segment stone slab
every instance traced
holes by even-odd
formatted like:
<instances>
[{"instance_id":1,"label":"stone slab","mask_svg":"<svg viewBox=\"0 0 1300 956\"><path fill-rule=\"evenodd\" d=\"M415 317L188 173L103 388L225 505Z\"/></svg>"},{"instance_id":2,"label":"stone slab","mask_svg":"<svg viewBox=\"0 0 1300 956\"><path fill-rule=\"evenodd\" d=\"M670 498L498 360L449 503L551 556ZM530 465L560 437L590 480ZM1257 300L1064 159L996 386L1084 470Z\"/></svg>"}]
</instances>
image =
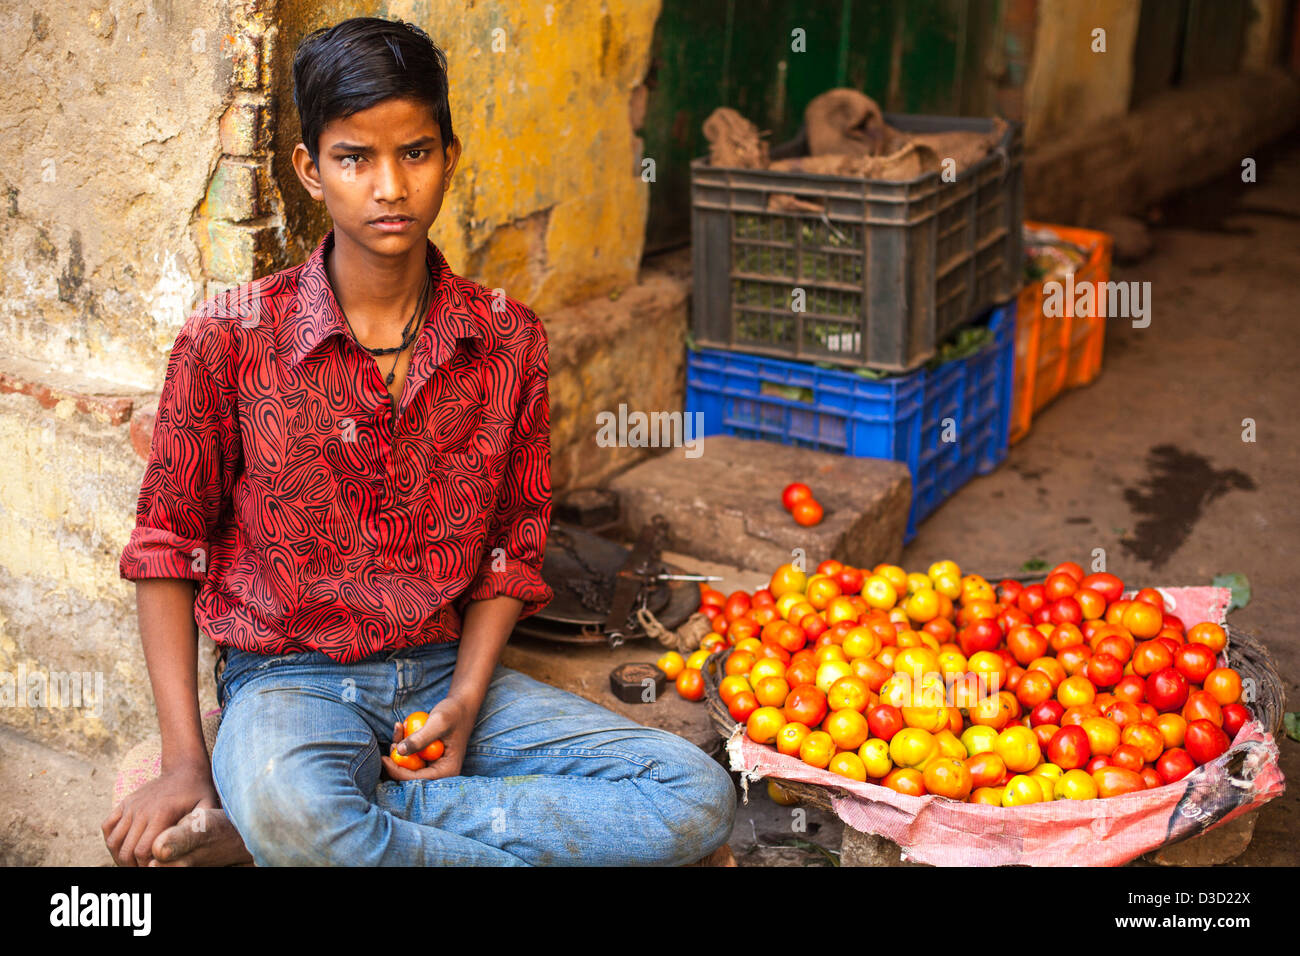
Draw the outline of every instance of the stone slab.
<instances>
[{"instance_id":1,"label":"stone slab","mask_svg":"<svg viewBox=\"0 0 1300 956\"><path fill-rule=\"evenodd\" d=\"M905 464L881 459L855 458L768 442L753 441L726 436L703 437L698 457L687 458L687 449L677 448L637 465L612 479L607 486L620 494L625 530L631 535L657 513L667 518L671 531L670 548L697 558L770 573L801 548L808 568L829 557L863 568L899 560L911 497L910 475ZM820 525L800 527L781 504L782 490L792 480L807 483L826 511Z\"/></svg>"}]
</instances>

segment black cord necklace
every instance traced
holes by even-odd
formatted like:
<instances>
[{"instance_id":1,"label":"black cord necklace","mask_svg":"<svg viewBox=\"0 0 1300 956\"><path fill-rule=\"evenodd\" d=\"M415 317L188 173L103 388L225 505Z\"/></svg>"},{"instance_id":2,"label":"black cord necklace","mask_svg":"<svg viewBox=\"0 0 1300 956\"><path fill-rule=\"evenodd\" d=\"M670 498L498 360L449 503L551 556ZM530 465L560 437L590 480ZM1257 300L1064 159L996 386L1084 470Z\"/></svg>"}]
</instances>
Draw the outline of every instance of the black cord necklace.
<instances>
[{"instance_id":1,"label":"black cord necklace","mask_svg":"<svg viewBox=\"0 0 1300 956\"><path fill-rule=\"evenodd\" d=\"M373 348L360 343L341 304L335 295L336 301L355 342L373 356L377 356L396 353L392 368L385 378L386 385L391 385L395 378L395 370L401 355L410 345L422 326L423 314L427 306L431 283L431 278L426 269L424 285L411 317L403 328L402 343L399 347Z\"/></svg>"}]
</instances>

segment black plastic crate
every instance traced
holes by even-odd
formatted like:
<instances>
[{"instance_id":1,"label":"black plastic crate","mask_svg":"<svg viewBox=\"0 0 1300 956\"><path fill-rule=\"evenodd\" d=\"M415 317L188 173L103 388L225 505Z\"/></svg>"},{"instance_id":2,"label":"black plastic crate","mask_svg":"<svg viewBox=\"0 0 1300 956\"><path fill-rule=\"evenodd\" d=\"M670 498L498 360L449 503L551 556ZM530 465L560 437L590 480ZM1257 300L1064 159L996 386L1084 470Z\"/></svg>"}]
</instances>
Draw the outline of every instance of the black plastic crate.
<instances>
[{"instance_id":1,"label":"black plastic crate","mask_svg":"<svg viewBox=\"0 0 1300 956\"><path fill-rule=\"evenodd\" d=\"M713 166L704 157L692 161L693 337L697 345L840 365L906 372L923 364L951 332L1018 293L1020 283L1023 149L1019 124L1010 124L999 148L948 183L935 171L905 182ZM990 131L991 120L886 114L886 122L904 132ZM768 198L778 192L818 204L822 211L768 211ZM799 155L798 140L772 149L773 157ZM794 308L795 290L802 290L803 312Z\"/></svg>"}]
</instances>

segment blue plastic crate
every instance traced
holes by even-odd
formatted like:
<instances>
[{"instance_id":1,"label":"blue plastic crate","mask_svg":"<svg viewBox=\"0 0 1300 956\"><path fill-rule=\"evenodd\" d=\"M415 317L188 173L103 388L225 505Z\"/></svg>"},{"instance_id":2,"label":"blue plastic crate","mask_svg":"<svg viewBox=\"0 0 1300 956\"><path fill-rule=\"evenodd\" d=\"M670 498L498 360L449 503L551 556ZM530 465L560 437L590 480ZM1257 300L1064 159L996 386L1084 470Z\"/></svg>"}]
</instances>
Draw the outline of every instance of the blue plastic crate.
<instances>
[{"instance_id":1,"label":"blue plastic crate","mask_svg":"<svg viewBox=\"0 0 1300 956\"><path fill-rule=\"evenodd\" d=\"M972 477L993 470L1007 455L1013 380L1015 301L992 309L986 317L995 341L974 356L948 363L933 371L924 369L881 380L870 380L851 372L723 350L699 349L688 352L686 412L703 412L703 434L772 441L855 456L885 458L906 463L912 476L913 495L905 541L913 539L918 524Z\"/></svg>"}]
</instances>

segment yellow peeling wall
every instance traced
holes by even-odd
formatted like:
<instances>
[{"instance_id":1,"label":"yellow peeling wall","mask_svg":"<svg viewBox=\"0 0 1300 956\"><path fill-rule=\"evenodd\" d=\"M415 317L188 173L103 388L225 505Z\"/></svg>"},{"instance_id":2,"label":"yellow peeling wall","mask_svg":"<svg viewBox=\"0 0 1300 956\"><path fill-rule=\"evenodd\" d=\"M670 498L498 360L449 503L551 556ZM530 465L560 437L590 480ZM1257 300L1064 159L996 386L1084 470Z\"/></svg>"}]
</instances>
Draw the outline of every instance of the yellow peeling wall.
<instances>
[{"instance_id":1,"label":"yellow peeling wall","mask_svg":"<svg viewBox=\"0 0 1300 956\"><path fill-rule=\"evenodd\" d=\"M465 147L461 163L431 236L456 270L525 302L540 313L625 286L635 280L644 242L649 187L639 177L640 142L632 126L630 102L647 71L659 0L489 3L320 3L309 0L281 0L278 10L279 34L276 92L281 108L275 142L275 170L282 194L291 262L304 257L329 225L324 209L307 197L287 161L300 133L290 94L293 48L310 31L356 15L411 21L425 30L448 56L452 126Z\"/></svg>"}]
</instances>

